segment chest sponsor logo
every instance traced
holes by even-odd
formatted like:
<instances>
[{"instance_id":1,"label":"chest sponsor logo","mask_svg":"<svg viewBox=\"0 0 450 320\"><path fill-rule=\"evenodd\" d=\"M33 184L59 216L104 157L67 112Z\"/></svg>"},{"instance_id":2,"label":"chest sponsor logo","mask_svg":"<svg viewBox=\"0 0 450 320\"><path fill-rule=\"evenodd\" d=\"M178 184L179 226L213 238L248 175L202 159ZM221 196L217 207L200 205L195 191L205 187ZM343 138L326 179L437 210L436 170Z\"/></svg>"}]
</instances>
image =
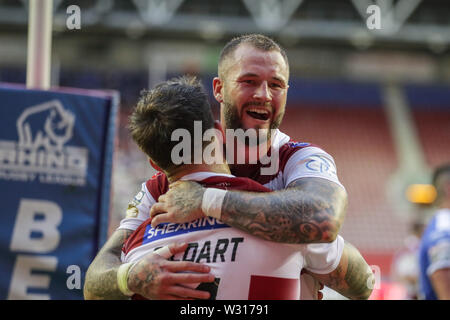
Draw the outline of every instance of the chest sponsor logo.
<instances>
[{"instance_id":1,"label":"chest sponsor logo","mask_svg":"<svg viewBox=\"0 0 450 320\"><path fill-rule=\"evenodd\" d=\"M170 223L162 224L154 228L150 225L147 226L144 235L143 244L150 243L150 242L166 238L193 232L215 229L224 228L229 228L231 227L221 222L214 218L208 217L204 217L188 223L176 224L178 223Z\"/></svg>"}]
</instances>

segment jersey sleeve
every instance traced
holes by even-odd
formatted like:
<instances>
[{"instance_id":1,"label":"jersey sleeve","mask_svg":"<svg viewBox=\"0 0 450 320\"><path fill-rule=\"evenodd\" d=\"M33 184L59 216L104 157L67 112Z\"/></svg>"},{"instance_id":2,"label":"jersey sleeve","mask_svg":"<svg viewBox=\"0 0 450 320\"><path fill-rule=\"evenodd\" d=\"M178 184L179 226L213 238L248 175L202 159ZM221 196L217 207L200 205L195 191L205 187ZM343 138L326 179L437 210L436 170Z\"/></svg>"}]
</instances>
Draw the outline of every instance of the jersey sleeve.
<instances>
[{"instance_id":1,"label":"jersey sleeve","mask_svg":"<svg viewBox=\"0 0 450 320\"><path fill-rule=\"evenodd\" d=\"M337 267L341 259L344 247L344 239L338 235L336 239L332 243L327 243L309 244L305 246L305 250L304 254L305 262L304 268L311 272L319 274L326 274L334 271Z\"/></svg>"},{"instance_id":2,"label":"jersey sleeve","mask_svg":"<svg viewBox=\"0 0 450 320\"><path fill-rule=\"evenodd\" d=\"M149 218L150 208L157 202L152 196L148 190L145 183L143 183L141 189L133 199L129 202L128 207L126 211L126 218L122 219L118 228L121 229L136 230L143 222Z\"/></svg>"},{"instance_id":3,"label":"jersey sleeve","mask_svg":"<svg viewBox=\"0 0 450 320\"><path fill-rule=\"evenodd\" d=\"M450 214L442 214L437 217L436 222L435 229L432 236L431 242L428 248L427 252L430 263L426 271L428 276L432 275L437 270L446 268L450 268Z\"/></svg>"},{"instance_id":4,"label":"jersey sleeve","mask_svg":"<svg viewBox=\"0 0 450 320\"><path fill-rule=\"evenodd\" d=\"M286 164L283 174L284 185L286 186L297 179L305 177L313 177L326 179L336 183L343 188L344 188L338 179L336 166L333 157L318 147L306 147L298 150L290 157Z\"/></svg>"}]
</instances>

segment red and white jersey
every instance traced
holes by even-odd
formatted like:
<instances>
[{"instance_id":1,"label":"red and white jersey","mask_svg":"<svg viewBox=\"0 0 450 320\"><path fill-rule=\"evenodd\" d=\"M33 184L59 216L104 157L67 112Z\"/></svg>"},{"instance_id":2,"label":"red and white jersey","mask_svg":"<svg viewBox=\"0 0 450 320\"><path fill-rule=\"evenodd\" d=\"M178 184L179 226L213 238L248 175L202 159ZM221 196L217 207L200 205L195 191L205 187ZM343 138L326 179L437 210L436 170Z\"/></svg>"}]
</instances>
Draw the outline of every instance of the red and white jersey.
<instances>
[{"instance_id":1,"label":"red and white jersey","mask_svg":"<svg viewBox=\"0 0 450 320\"><path fill-rule=\"evenodd\" d=\"M320 148L314 145L307 143L301 143L290 140L291 138L277 129L272 138L272 144L269 152L278 154L278 164L276 173L269 175L261 174L261 168L270 166L272 164L262 165L261 163L248 165L240 165L233 168L232 172L235 176L249 178L259 183L272 190L280 190L284 189L292 182L301 178L313 177L326 179L335 183L343 188L342 184L338 181L336 166L334 160L330 155ZM140 191L130 203L125 217L120 224L119 229L125 229L134 230L149 217L150 207L158 201L147 188L148 181L143 183ZM160 173L165 177L161 181L159 188L164 188L169 184L164 174Z\"/></svg>"},{"instance_id":2,"label":"red and white jersey","mask_svg":"<svg viewBox=\"0 0 450 320\"><path fill-rule=\"evenodd\" d=\"M215 283L209 284L204 283L200 285L202 289L211 292L213 299L235 299L239 300L272 299L295 300L299 299L301 290L300 281L300 272L303 267L315 273L328 273L334 270L340 261L344 245L344 240L340 237L330 244L298 245L277 243L260 239L223 223L214 218L206 217L192 222L180 224L172 223L163 224L155 228L151 227L149 219L140 225L127 240L123 248L122 257L122 262L132 262L140 260L143 256L161 247L174 242L185 242L189 244L187 250L183 253L178 254L172 259L203 263L209 265L216 278ZM197 181L205 187L212 187L222 189L267 192L271 190L247 178L237 178L230 175L219 174L208 172L202 172L188 175L182 179ZM155 200L169 189L163 174L157 174L146 183L146 188Z\"/></svg>"},{"instance_id":3,"label":"red and white jersey","mask_svg":"<svg viewBox=\"0 0 450 320\"><path fill-rule=\"evenodd\" d=\"M320 148L312 144L292 141L290 137L278 130L272 137L271 147L268 154L274 153L278 155L277 159L278 163L276 173L269 175L263 175L260 168L271 166L271 163L264 165L260 163L256 164L235 166L231 172L236 176L249 178L259 183L272 190L280 190L284 189L292 182L298 179L312 177L326 179L333 182L344 188L338 179L336 167L333 157ZM150 192L148 187L153 178L143 183L141 189L131 202L130 202L126 213L126 217L122 220L118 229L123 229L136 230L143 222L149 218L151 206L157 202L158 197L155 197L155 192ZM305 289L308 286L311 290L303 290L301 299L316 299L318 285L317 281L313 281L309 275L302 274L302 285ZM321 251L327 251L333 244L310 244L309 248ZM164 174L160 173L158 187L160 191L168 187L168 181ZM198 180L204 180L201 176ZM190 180L187 175L185 179Z\"/></svg>"}]
</instances>

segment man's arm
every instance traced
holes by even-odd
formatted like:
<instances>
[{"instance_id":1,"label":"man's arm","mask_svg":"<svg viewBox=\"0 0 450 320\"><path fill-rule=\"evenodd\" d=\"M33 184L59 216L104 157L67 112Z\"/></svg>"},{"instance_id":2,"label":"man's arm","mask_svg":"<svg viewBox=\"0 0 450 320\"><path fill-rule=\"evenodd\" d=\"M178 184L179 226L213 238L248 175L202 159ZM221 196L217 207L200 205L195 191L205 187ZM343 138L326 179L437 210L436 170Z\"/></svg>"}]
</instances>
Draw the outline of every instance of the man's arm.
<instances>
[{"instance_id":1,"label":"man's arm","mask_svg":"<svg viewBox=\"0 0 450 320\"><path fill-rule=\"evenodd\" d=\"M440 300L450 300L450 268L442 268L444 269L439 269L432 273L430 277L430 280L437 297Z\"/></svg>"},{"instance_id":2,"label":"man's arm","mask_svg":"<svg viewBox=\"0 0 450 320\"><path fill-rule=\"evenodd\" d=\"M335 240L345 215L347 204L347 195L343 188L332 182L319 178L301 178L288 185L287 189L268 193L227 192L222 207L221 221L267 240L285 243L308 243L331 242Z\"/></svg>"},{"instance_id":3,"label":"man's arm","mask_svg":"<svg viewBox=\"0 0 450 320\"><path fill-rule=\"evenodd\" d=\"M449 218L445 216L440 216L435 218L435 226L430 235L424 239L422 239L422 243L427 250L427 253L430 263L427 268L426 273L428 276L437 299L442 300L450 300L450 230L447 223ZM428 245L432 238L432 245Z\"/></svg>"},{"instance_id":4,"label":"man's arm","mask_svg":"<svg viewBox=\"0 0 450 320\"><path fill-rule=\"evenodd\" d=\"M133 231L124 229L119 229L114 232L99 252L89 267L86 273L84 289L84 297L89 300L96 299L129 299L129 297L124 295L119 289L117 283L117 270L121 263L121 249L126 240Z\"/></svg>"},{"instance_id":5,"label":"man's arm","mask_svg":"<svg viewBox=\"0 0 450 320\"><path fill-rule=\"evenodd\" d=\"M256 193L240 191L228 191L223 201L220 220L225 223L266 240L287 243L309 243L330 242L334 241L344 219L347 206L347 195L344 189L335 183L321 178L301 178L290 183L286 189L268 193ZM150 214L153 218L152 226L167 222L183 223L197 219L204 216L201 207L203 194L205 189L195 182L181 181L174 184L166 194L160 197L159 202L152 207Z\"/></svg>"},{"instance_id":6,"label":"man's arm","mask_svg":"<svg viewBox=\"0 0 450 320\"><path fill-rule=\"evenodd\" d=\"M319 274L311 272L307 270L305 272L310 275L323 284L350 299L368 299L370 296L374 287L375 278L369 266L356 248L346 241L345 244L340 262L336 269L328 274Z\"/></svg>"},{"instance_id":7,"label":"man's arm","mask_svg":"<svg viewBox=\"0 0 450 320\"><path fill-rule=\"evenodd\" d=\"M182 261L170 261L161 257L158 254L148 253L130 269L127 283L130 290L148 299L183 299L187 298L208 299L210 296L209 292L187 288L184 285L188 284L214 281L214 275L207 273L211 270L208 266L198 263ZM115 231L100 251L88 269L85 280L84 291L85 299L106 299L110 300L129 299L129 297L123 294L119 289L117 282L117 272L119 267L122 263L120 258L122 246L132 231L120 229ZM186 250L187 244L172 244L168 247L173 255Z\"/></svg>"}]
</instances>

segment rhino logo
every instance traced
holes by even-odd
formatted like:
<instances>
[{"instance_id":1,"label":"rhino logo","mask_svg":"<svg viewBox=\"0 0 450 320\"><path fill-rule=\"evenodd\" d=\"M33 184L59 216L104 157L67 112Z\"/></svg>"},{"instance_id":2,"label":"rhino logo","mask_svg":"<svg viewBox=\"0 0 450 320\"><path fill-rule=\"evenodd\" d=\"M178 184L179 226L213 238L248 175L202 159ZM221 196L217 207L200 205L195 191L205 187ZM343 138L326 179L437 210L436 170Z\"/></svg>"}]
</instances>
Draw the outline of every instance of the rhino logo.
<instances>
[{"instance_id":1,"label":"rhino logo","mask_svg":"<svg viewBox=\"0 0 450 320\"><path fill-rule=\"evenodd\" d=\"M75 121L75 116L69 111L64 109L62 103L56 99L48 102L31 107L25 110L17 120L17 126L19 139L18 146L29 148L36 150L42 147L48 150L62 151L64 145L73 135L73 129Z\"/></svg>"}]
</instances>

